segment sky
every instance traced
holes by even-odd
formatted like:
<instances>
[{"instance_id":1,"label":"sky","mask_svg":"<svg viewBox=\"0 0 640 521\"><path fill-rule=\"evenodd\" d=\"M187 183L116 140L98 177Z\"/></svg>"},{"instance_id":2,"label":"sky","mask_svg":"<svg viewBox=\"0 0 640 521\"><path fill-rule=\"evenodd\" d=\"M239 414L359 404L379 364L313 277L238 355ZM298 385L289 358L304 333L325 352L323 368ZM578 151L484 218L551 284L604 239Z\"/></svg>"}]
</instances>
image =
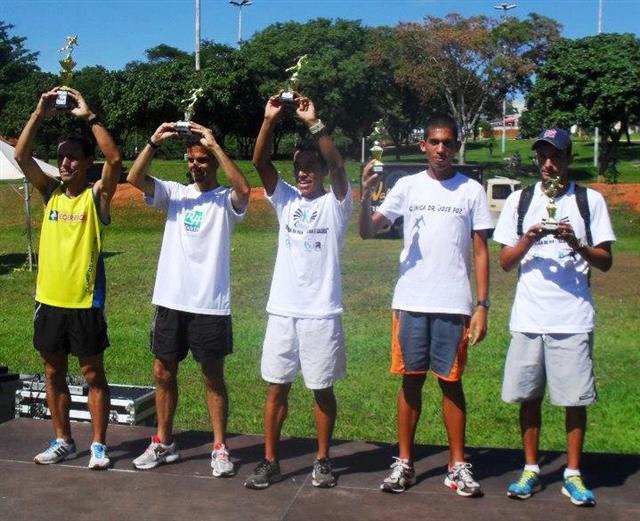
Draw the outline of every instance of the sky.
<instances>
[{"instance_id":1,"label":"sky","mask_svg":"<svg viewBox=\"0 0 640 521\"><path fill-rule=\"evenodd\" d=\"M79 35L79 44L73 55L78 68L100 64L110 70L122 69L129 61L145 60L144 50L162 43L190 52L194 49L194 0L0 0L0 20L15 26L9 34L27 37L25 48L40 52L37 63L43 71L57 73L60 69L58 61L63 55L58 51L64 44L67 35ZM499 1L480 0L253 0L253 5L242 9L242 34L244 39L274 23L292 21L304 22L318 17L356 19L368 26L395 25L399 22L420 22L426 15L443 16L454 11L466 16L478 15L501 16L493 6ZM597 34L599 0L513 0L517 5L509 14L522 18L534 12L556 19L564 26L563 35L571 39ZM238 8L229 4L228 0L201 0L201 38L236 46L238 31ZM640 0L603 0L603 32L630 32L640 36Z\"/></svg>"}]
</instances>

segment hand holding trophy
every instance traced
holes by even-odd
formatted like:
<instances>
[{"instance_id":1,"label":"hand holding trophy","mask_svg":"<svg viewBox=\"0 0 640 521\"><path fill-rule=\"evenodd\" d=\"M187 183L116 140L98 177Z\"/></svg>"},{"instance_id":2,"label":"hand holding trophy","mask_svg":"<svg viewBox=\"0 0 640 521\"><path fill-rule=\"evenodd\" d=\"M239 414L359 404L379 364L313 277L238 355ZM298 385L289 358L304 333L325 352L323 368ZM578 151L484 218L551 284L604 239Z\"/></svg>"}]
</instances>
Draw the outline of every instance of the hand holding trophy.
<instances>
[{"instance_id":1,"label":"hand holding trophy","mask_svg":"<svg viewBox=\"0 0 640 521\"><path fill-rule=\"evenodd\" d=\"M296 92L299 82L299 73L307 59L307 55L302 55L297 61L295 65L286 69L285 72L292 72L292 74L288 81L287 90L281 93L279 99L285 109L291 111L295 110L297 96Z\"/></svg>"},{"instance_id":2,"label":"hand holding trophy","mask_svg":"<svg viewBox=\"0 0 640 521\"><path fill-rule=\"evenodd\" d=\"M195 106L197 102L203 95L204 90L200 87L191 90L188 97L180 101L183 106L184 104L184 120L176 122L175 129L180 135L187 135L191 134L190 126L190 122L193 115Z\"/></svg>"},{"instance_id":3,"label":"hand holding trophy","mask_svg":"<svg viewBox=\"0 0 640 521\"><path fill-rule=\"evenodd\" d=\"M61 66L60 74L62 82L62 86L57 92L55 107L58 110L71 110L74 106L74 102L68 91L73 73L73 69L76 64L72 57L73 52L78 43L78 35L74 35L70 36L67 36L65 46L59 50L65 55L59 62Z\"/></svg>"}]
</instances>

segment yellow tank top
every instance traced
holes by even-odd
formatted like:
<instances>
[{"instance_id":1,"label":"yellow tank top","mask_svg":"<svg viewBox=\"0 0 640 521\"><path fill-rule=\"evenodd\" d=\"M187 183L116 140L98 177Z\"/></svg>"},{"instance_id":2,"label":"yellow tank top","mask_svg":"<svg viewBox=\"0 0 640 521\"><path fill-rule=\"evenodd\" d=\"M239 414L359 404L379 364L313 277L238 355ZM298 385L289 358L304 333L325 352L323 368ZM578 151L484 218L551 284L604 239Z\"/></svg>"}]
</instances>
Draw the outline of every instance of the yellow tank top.
<instances>
[{"instance_id":1,"label":"yellow tank top","mask_svg":"<svg viewBox=\"0 0 640 521\"><path fill-rule=\"evenodd\" d=\"M49 305L66 308L103 308L105 299L105 276L102 249L104 224L100 221L94 198L92 187L88 187L78 196L70 198L63 193L61 187L56 187L45 208L40 240L36 294L36 301Z\"/></svg>"}]
</instances>

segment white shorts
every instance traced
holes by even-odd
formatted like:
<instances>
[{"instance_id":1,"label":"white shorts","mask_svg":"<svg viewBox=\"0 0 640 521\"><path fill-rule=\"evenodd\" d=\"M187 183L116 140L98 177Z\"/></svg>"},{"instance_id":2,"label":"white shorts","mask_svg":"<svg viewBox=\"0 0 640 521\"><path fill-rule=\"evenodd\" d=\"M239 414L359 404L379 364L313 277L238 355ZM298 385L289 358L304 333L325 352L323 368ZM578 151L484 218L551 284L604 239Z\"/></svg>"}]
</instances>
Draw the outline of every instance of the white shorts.
<instances>
[{"instance_id":1,"label":"white shorts","mask_svg":"<svg viewBox=\"0 0 640 521\"><path fill-rule=\"evenodd\" d=\"M339 379L346 375L346 360L341 316L326 318L296 318L270 314L268 320L262 354L261 365L262 378L267 382L280 384L291 383L301 369L306 388L317 390L329 388Z\"/></svg>"},{"instance_id":2,"label":"white shorts","mask_svg":"<svg viewBox=\"0 0 640 521\"><path fill-rule=\"evenodd\" d=\"M592 357L593 333L569 334L542 334L524 333L511 331L512 337L506 359L502 391L502 399L507 402L523 402L543 397L546 383L549 389L550 400L553 405L568 407L589 405L597 400Z\"/></svg>"}]
</instances>

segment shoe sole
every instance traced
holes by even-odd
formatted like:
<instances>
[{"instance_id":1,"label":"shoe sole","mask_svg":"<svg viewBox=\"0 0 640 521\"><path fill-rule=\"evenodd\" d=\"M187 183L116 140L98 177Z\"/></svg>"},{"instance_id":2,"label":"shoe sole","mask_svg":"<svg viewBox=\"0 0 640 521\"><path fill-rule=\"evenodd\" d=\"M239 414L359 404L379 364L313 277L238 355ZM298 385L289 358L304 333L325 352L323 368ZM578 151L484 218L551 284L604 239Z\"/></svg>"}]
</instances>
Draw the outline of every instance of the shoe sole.
<instances>
[{"instance_id":1,"label":"shoe sole","mask_svg":"<svg viewBox=\"0 0 640 521\"><path fill-rule=\"evenodd\" d=\"M531 498L532 496L533 495L541 490L541 486L537 486L539 487L534 487L531 492L532 493L526 494L519 494L515 492L513 492L507 491L507 497L518 500L525 500Z\"/></svg>"},{"instance_id":2,"label":"shoe sole","mask_svg":"<svg viewBox=\"0 0 640 521\"><path fill-rule=\"evenodd\" d=\"M106 470L110 467L111 463L109 460L108 462L104 463L98 463L91 465L90 463L87 468L91 470L95 470L99 471L102 470Z\"/></svg>"},{"instance_id":3,"label":"shoe sole","mask_svg":"<svg viewBox=\"0 0 640 521\"><path fill-rule=\"evenodd\" d=\"M405 483L404 487L402 488L396 489L392 488L392 485L384 483L383 482L380 486L380 490L384 492L390 493L394 493L398 494L404 492L415 483L415 479L414 479Z\"/></svg>"},{"instance_id":4,"label":"shoe sole","mask_svg":"<svg viewBox=\"0 0 640 521\"><path fill-rule=\"evenodd\" d=\"M584 501L580 501L573 498L568 490L564 487L561 489L561 493L570 499L571 503L577 506L592 507L596 505L596 501L595 500L591 501L590 500Z\"/></svg>"},{"instance_id":5,"label":"shoe sole","mask_svg":"<svg viewBox=\"0 0 640 521\"><path fill-rule=\"evenodd\" d=\"M284 478L280 475L269 478L271 479L265 483L251 483L245 482L244 484L245 488L256 490L260 490L268 488L272 484L276 483L282 480Z\"/></svg>"},{"instance_id":6,"label":"shoe sole","mask_svg":"<svg viewBox=\"0 0 640 521\"><path fill-rule=\"evenodd\" d=\"M134 467L139 470L149 470L154 468L165 463L173 463L179 459L179 454L175 454L167 457L164 457L150 464L143 465L139 465L133 462Z\"/></svg>"},{"instance_id":7,"label":"shoe sole","mask_svg":"<svg viewBox=\"0 0 640 521\"><path fill-rule=\"evenodd\" d=\"M445 486L455 491L459 495L463 497L480 497L483 495L482 491L472 492L466 492L457 487L454 481L449 480L449 478L445 478L444 482Z\"/></svg>"},{"instance_id":8,"label":"shoe sole","mask_svg":"<svg viewBox=\"0 0 640 521\"><path fill-rule=\"evenodd\" d=\"M65 456L65 457L58 459L54 461L41 461L36 458L38 457L34 457L33 462L40 465L47 465L59 463L63 461L74 459L77 457L77 453L72 453L70 454Z\"/></svg>"},{"instance_id":9,"label":"shoe sole","mask_svg":"<svg viewBox=\"0 0 640 521\"><path fill-rule=\"evenodd\" d=\"M335 481L331 482L322 482L312 479L312 485L317 488L331 488L335 487L337 483Z\"/></svg>"},{"instance_id":10,"label":"shoe sole","mask_svg":"<svg viewBox=\"0 0 640 521\"><path fill-rule=\"evenodd\" d=\"M218 473L214 470L212 470L212 475L215 477L223 478L227 478L235 476L237 472L234 468L232 471Z\"/></svg>"}]
</instances>

